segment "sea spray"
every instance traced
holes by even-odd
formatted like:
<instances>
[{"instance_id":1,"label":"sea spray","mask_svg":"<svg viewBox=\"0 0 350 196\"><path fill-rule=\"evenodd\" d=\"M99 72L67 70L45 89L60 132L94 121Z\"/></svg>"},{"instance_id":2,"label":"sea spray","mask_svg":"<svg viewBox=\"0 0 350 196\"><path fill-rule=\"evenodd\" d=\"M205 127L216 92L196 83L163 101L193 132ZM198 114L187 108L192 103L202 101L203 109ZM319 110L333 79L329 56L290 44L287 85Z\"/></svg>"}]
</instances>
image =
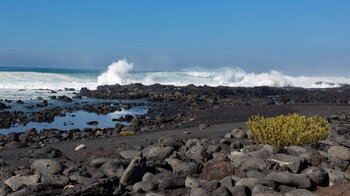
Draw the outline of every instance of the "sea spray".
<instances>
[{"instance_id":1,"label":"sea spray","mask_svg":"<svg viewBox=\"0 0 350 196\"><path fill-rule=\"evenodd\" d=\"M116 62L114 62L110 65L108 66L107 71L101 74L97 79L97 83L98 85L109 84L107 85L116 84L123 84L127 83L126 76L131 69L132 71L133 65L133 63L127 63L129 62L125 59L123 59Z\"/></svg>"}]
</instances>

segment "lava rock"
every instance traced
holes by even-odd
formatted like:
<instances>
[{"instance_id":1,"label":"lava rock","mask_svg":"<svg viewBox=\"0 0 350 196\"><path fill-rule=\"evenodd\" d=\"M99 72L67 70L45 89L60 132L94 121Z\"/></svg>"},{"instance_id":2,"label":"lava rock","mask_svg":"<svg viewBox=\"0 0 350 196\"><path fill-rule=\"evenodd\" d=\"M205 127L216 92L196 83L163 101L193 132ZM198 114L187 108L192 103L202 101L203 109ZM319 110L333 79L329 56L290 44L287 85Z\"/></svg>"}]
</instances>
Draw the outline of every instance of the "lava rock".
<instances>
[{"instance_id":1,"label":"lava rock","mask_svg":"<svg viewBox=\"0 0 350 196\"><path fill-rule=\"evenodd\" d=\"M60 173L63 169L62 165L61 164L58 160L54 159L38 159L40 160L35 160L31 165L30 167L41 174L46 175L52 175Z\"/></svg>"},{"instance_id":2,"label":"lava rock","mask_svg":"<svg viewBox=\"0 0 350 196\"><path fill-rule=\"evenodd\" d=\"M336 157L341 159L345 161L349 161L350 159L350 150L348 148L341 146L332 146L328 151L329 158L330 157Z\"/></svg>"},{"instance_id":3,"label":"lava rock","mask_svg":"<svg viewBox=\"0 0 350 196\"><path fill-rule=\"evenodd\" d=\"M21 176L13 176L10 178L4 181L4 184L8 185L13 191L17 191L19 189L24 186L27 186L37 184L40 178L40 175L38 174L33 174L35 175Z\"/></svg>"},{"instance_id":4,"label":"lava rock","mask_svg":"<svg viewBox=\"0 0 350 196\"><path fill-rule=\"evenodd\" d=\"M294 174L286 172L278 172L274 173L268 174L266 178L270 180L274 181L281 184L295 187L299 188L303 188L308 189L312 187L312 183L308 176L304 174Z\"/></svg>"}]
</instances>

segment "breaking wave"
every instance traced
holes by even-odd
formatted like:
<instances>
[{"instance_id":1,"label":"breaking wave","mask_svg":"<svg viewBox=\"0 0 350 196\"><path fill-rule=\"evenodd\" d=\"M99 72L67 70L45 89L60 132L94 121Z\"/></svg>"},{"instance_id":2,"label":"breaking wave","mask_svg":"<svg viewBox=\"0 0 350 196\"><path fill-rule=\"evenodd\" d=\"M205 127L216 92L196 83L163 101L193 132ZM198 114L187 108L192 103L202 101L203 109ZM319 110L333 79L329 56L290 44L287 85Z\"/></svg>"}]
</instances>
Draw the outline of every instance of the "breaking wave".
<instances>
[{"instance_id":1,"label":"breaking wave","mask_svg":"<svg viewBox=\"0 0 350 196\"><path fill-rule=\"evenodd\" d=\"M97 84L102 85L106 84L110 85L118 83L119 84L141 83L147 85L158 83L161 84L183 86L191 84L198 85L218 86L245 87L263 86L282 87L322 88L327 88L338 87L344 84L350 84L350 78L342 77L332 77L310 76L292 76L286 75L281 72L273 70L265 73L248 73L239 68L230 68L228 67L216 69L189 69L176 72L129 72L133 69L133 64L124 59L117 62L113 62L107 69L107 71L103 73L98 77Z\"/></svg>"},{"instance_id":2,"label":"breaking wave","mask_svg":"<svg viewBox=\"0 0 350 196\"><path fill-rule=\"evenodd\" d=\"M24 71L19 70L11 71L0 69L0 89L48 89L55 90L67 88L74 88L78 90L83 87L94 89L99 85L112 84L120 84L141 83L147 85L158 83L162 84L182 86L192 84L197 85L243 87L265 86L280 87L292 87L315 88L325 88L338 87L344 84L350 84L350 78L342 77L300 76L292 76L286 75L281 72L273 70L265 73L252 73L246 72L242 69L238 68L229 68L229 67L214 69L189 69L176 72L133 72L133 63L129 63L125 58L109 65L106 71L102 73L97 71L93 74L84 74L83 70L79 75L75 69L73 74L66 73L61 73L53 71L49 73L31 71L27 69Z\"/></svg>"}]
</instances>

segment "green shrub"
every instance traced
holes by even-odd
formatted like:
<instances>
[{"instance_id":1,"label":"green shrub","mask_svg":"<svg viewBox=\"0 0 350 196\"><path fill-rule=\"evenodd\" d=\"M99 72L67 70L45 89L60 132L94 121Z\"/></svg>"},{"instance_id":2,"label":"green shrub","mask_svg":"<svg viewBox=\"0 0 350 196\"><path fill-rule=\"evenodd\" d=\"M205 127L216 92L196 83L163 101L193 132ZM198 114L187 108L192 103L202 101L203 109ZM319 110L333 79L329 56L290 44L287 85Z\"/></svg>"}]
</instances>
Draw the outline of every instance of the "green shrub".
<instances>
[{"instance_id":1,"label":"green shrub","mask_svg":"<svg viewBox=\"0 0 350 196\"><path fill-rule=\"evenodd\" d=\"M308 144L319 141L325 139L328 135L328 127L329 123L321 117L317 115L307 118L304 116L300 116L297 114L290 114L287 116L282 115L278 116L269 118L265 118L262 116L257 115L251 116L249 120L245 123L251 132L253 141L257 141L264 144L279 145L284 146L297 145Z\"/></svg>"}]
</instances>

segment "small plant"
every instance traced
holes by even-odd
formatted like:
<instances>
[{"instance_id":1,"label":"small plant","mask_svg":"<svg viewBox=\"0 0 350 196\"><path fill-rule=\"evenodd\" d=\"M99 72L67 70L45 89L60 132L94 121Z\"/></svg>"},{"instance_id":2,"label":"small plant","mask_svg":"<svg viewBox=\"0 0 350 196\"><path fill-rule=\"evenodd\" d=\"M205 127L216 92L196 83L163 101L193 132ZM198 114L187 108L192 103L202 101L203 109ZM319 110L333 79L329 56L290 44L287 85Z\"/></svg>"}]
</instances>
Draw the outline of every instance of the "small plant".
<instances>
[{"instance_id":1,"label":"small plant","mask_svg":"<svg viewBox=\"0 0 350 196\"><path fill-rule=\"evenodd\" d=\"M119 136L126 136L133 135L136 133L133 131L121 131L119 134Z\"/></svg>"},{"instance_id":2,"label":"small plant","mask_svg":"<svg viewBox=\"0 0 350 196\"><path fill-rule=\"evenodd\" d=\"M262 116L257 115L251 116L249 120L246 123L252 134L253 141L257 141L264 144L277 145L285 146L309 144L315 142L325 139L328 135L328 127L329 123L321 117L317 115L307 118L304 116L300 116L297 114L290 114L286 116L282 115L274 117L269 118L265 118Z\"/></svg>"}]
</instances>

